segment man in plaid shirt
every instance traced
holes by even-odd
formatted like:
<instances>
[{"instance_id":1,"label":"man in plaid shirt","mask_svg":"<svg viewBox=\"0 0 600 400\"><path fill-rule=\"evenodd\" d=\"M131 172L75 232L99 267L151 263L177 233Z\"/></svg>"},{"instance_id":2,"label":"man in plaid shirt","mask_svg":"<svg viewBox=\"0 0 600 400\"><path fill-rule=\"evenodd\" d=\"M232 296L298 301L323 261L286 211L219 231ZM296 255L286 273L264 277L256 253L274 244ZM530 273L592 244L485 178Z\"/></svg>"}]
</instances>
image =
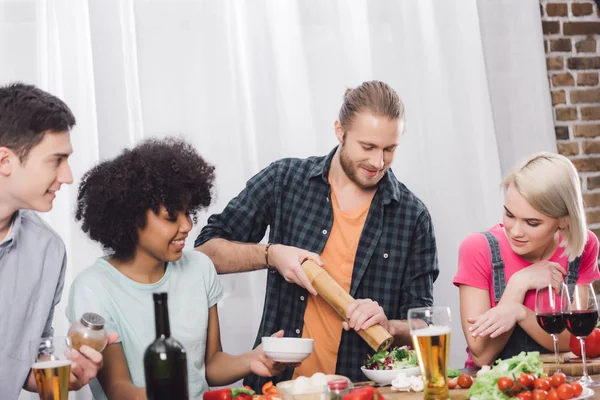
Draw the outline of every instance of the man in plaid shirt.
<instances>
[{"instance_id":1,"label":"man in plaid shirt","mask_svg":"<svg viewBox=\"0 0 600 400\"><path fill-rule=\"evenodd\" d=\"M384 82L370 81L346 93L335 127L339 145L326 156L303 159L284 159L274 162L249 180L244 190L228 204L222 213L211 216L194 244L212 259L219 273L241 272L269 268L264 309L255 347L261 339L283 328L286 336L315 338L315 351L298 368L287 368L275 381L287 380L299 375L309 376L316 372L341 374L356 382L364 379L360 370L366 355L372 351L356 332L378 323L394 336L396 345L411 344L406 318L409 308L433 305L433 284L439 273L435 238L431 218L425 205L397 179L389 168L404 127L404 106L395 91ZM327 270L356 300L347 311L348 322L343 322L322 299L317 294L300 265L308 257ZM243 382L258 390L266 380L252 374ZM259 244L268 226L270 230L268 245Z\"/></svg>"}]
</instances>

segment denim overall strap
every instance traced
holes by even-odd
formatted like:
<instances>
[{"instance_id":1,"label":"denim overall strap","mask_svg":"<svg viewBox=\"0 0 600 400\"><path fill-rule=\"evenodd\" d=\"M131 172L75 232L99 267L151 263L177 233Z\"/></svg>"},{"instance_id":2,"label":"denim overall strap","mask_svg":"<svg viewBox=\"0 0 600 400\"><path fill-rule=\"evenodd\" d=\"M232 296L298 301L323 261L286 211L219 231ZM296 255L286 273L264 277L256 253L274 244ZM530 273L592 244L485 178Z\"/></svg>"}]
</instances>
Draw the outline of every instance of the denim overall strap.
<instances>
[{"instance_id":1,"label":"denim overall strap","mask_svg":"<svg viewBox=\"0 0 600 400\"><path fill-rule=\"evenodd\" d=\"M498 356L499 359L506 359L516 355L523 351L529 352L538 350L541 354L550 352L536 342L517 324L516 324L505 346ZM496 304L499 302L506 286L506 281L503 261L500 254L499 243L495 236L488 232L483 232L488 242L492 258L492 271L494 283L494 297Z\"/></svg>"},{"instance_id":2,"label":"denim overall strap","mask_svg":"<svg viewBox=\"0 0 600 400\"><path fill-rule=\"evenodd\" d=\"M492 268L494 284L494 299L496 304L499 302L504 290L506 286L505 276L504 271L504 265L503 261L501 257L499 246L497 239L489 232L485 231L483 233L487 240L490 250L491 254Z\"/></svg>"},{"instance_id":3,"label":"denim overall strap","mask_svg":"<svg viewBox=\"0 0 600 400\"><path fill-rule=\"evenodd\" d=\"M570 297L572 300L575 286L578 278L579 272L580 257L578 257L568 263L568 271L566 279L566 284L568 288Z\"/></svg>"}]
</instances>

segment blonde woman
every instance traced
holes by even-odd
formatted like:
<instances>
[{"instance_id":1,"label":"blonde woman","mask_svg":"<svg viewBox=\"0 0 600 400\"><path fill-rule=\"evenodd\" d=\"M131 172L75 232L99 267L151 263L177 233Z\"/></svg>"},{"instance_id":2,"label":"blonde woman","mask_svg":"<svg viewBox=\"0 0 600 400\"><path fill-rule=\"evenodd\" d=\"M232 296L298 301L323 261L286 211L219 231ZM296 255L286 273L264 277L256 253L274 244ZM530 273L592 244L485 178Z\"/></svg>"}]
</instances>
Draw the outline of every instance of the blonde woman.
<instances>
[{"instance_id":1,"label":"blonde woman","mask_svg":"<svg viewBox=\"0 0 600 400\"><path fill-rule=\"evenodd\" d=\"M458 270L453 282L460 290L461 322L468 346L467 367L488 365L498 358L507 358L524 351L552 352L553 348L552 338L538 326L535 316L535 289L549 285L587 283L600 278L597 262L598 254L598 238L587 229L579 178L575 167L565 156L549 153L540 153L531 156L507 175L502 182L505 192L503 223L497 224L485 232L472 234L462 242L459 252ZM563 350L568 349L569 334L565 330L559 337L559 347Z\"/></svg>"}]
</instances>

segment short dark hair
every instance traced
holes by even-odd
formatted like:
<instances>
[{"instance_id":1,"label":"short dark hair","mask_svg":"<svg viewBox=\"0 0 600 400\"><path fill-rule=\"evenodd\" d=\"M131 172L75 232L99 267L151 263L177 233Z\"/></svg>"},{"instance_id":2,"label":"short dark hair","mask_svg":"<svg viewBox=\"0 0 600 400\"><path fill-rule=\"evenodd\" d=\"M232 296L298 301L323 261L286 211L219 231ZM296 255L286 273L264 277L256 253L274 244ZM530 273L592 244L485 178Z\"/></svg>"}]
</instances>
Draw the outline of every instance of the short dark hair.
<instances>
[{"instance_id":1,"label":"short dark hair","mask_svg":"<svg viewBox=\"0 0 600 400\"><path fill-rule=\"evenodd\" d=\"M29 151L41 141L46 131L57 132L69 131L76 123L75 117L67 105L60 99L34 86L17 82L0 87L0 145L8 148L15 152L23 162L26 159Z\"/></svg>"},{"instance_id":2,"label":"short dark hair","mask_svg":"<svg viewBox=\"0 0 600 400\"><path fill-rule=\"evenodd\" d=\"M210 205L212 198L212 190L215 178L213 166L205 161L190 144L180 139L170 137L162 139L147 139L132 149L124 151L114 159L102 162L85 173L79 186L75 219L82 222L82 228L92 240L97 241L117 259L126 260L133 256L138 242L138 229L145 227L148 209L158 213L160 206L164 206L171 215L183 210L187 206L195 224L197 211Z\"/></svg>"}]
</instances>

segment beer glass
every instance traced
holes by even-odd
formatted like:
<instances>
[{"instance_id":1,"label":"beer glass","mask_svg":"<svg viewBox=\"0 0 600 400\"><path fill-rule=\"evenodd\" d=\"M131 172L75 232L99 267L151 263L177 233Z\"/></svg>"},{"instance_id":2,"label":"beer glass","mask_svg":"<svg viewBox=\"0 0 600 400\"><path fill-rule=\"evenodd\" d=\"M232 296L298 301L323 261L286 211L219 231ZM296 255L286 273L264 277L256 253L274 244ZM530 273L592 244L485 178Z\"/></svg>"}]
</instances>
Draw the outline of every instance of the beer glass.
<instances>
[{"instance_id":1,"label":"beer glass","mask_svg":"<svg viewBox=\"0 0 600 400\"><path fill-rule=\"evenodd\" d=\"M422 376L424 377L424 400L430 400L450 399L447 381L447 373L450 345L451 319L449 307L426 307L409 309L408 314L408 321L411 338L416 351Z\"/></svg>"},{"instance_id":2,"label":"beer glass","mask_svg":"<svg viewBox=\"0 0 600 400\"><path fill-rule=\"evenodd\" d=\"M36 382L40 400L68 400L69 381L71 370L71 362L70 358L71 348L71 343L69 337L46 337L32 342L32 346L36 347L36 358L32 368Z\"/></svg>"}]
</instances>

